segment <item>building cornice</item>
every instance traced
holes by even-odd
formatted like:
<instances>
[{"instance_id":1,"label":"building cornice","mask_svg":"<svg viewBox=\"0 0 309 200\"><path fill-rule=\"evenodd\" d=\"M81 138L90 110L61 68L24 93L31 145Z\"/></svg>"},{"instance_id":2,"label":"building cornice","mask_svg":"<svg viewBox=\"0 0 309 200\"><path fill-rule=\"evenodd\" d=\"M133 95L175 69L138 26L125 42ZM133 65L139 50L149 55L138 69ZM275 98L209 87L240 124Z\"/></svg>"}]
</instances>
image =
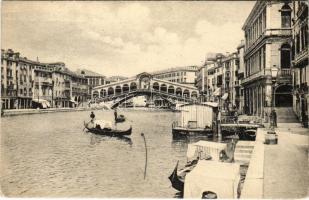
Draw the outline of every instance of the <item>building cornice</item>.
<instances>
[{"instance_id":1,"label":"building cornice","mask_svg":"<svg viewBox=\"0 0 309 200\"><path fill-rule=\"evenodd\" d=\"M266 6L267 1L256 1L255 5L254 6L246 20L242 28L242 30L245 30L249 24L251 24L253 20L254 20L257 15L258 12L265 6Z\"/></svg>"}]
</instances>

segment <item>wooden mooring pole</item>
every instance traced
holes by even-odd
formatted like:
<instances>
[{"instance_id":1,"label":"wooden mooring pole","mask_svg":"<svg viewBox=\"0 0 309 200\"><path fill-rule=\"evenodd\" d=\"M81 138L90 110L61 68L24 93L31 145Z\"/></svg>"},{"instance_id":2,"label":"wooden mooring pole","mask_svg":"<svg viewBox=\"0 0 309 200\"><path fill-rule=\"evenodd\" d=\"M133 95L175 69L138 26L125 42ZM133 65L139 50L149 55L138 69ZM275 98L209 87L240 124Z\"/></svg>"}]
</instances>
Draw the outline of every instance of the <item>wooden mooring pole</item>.
<instances>
[{"instance_id":1,"label":"wooden mooring pole","mask_svg":"<svg viewBox=\"0 0 309 200\"><path fill-rule=\"evenodd\" d=\"M145 163L144 176L144 180L146 177L147 167L148 157L147 152L147 148L146 139L144 133L141 133L142 138L143 136L145 147Z\"/></svg>"}]
</instances>

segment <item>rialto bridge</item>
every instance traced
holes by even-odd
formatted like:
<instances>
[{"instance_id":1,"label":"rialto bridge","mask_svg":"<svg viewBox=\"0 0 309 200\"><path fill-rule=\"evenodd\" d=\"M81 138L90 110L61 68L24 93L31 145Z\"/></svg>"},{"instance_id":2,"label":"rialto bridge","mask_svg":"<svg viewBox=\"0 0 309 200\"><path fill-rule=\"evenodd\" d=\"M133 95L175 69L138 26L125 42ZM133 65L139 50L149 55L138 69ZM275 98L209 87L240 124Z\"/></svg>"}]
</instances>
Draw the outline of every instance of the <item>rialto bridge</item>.
<instances>
[{"instance_id":1,"label":"rialto bridge","mask_svg":"<svg viewBox=\"0 0 309 200\"><path fill-rule=\"evenodd\" d=\"M176 83L159 79L153 78L152 74L146 73L141 73L132 78L127 79L122 81L95 87L92 90L92 100L96 102L109 101L113 101L116 103L111 107L116 107L121 103L127 100L136 96L144 95L149 96L158 96L165 100L172 102L179 101L186 102L190 102L194 101L198 98L199 94L197 88L183 84Z\"/></svg>"}]
</instances>

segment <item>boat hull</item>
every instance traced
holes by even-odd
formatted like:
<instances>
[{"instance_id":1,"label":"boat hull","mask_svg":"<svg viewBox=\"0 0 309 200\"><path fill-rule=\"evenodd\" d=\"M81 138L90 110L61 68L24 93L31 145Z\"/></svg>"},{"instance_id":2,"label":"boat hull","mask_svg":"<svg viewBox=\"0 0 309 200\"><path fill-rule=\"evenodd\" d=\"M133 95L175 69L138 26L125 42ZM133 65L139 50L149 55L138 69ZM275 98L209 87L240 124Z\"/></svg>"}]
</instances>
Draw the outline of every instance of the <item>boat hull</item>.
<instances>
[{"instance_id":1,"label":"boat hull","mask_svg":"<svg viewBox=\"0 0 309 200\"><path fill-rule=\"evenodd\" d=\"M125 118L117 118L116 120L116 124L117 123L125 122Z\"/></svg>"},{"instance_id":2,"label":"boat hull","mask_svg":"<svg viewBox=\"0 0 309 200\"><path fill-rule=\"evenodd\" d=\"M185 191L184 190L184 181L179 178L181 177L179 177L177 172L178 170L178 161L174 170L170 176L168 177L171 183L173 188L181 192Z\"/></svg>"},{"instance_id":3,"label":"boat hull","mask_svg":"<svg viewBox=\"0 0 309 200\"><path fill-rule=\"evenodd\" d=\"M127 136L131 135L132 131L132 127L131 127L127 130L115 130L111 129L111 130L106 129L94 128L90 128L86 126L88 125L85 125L85 127L89 132L100 135L111 136L118 137Z\"/></svg>"},{"instance_id":4,"label":"boat hull","mask_svg":"<svg viewBox=\"0 0 309 200\"><path fill-rule=\"evenodd\" d=\"M197 136L202 136L200 135L206 136L210 136L212 133L212 129L194 129L179 127L176 127L172 128L172 133L174 138L184 137Z\"/></svg>"}]
</instances>

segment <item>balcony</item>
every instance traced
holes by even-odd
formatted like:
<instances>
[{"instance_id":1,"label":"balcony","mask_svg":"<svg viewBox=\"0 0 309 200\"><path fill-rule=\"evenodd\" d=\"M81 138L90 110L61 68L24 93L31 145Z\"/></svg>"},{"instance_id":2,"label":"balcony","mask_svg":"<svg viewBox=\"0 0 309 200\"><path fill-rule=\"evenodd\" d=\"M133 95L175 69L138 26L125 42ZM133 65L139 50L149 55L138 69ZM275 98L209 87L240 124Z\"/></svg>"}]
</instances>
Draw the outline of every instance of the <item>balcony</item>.
<instances>
[{"instance_id":1,"label":"balcony","mask_svg":"<svg viewBox=\"0 0 309 200\"><path fill-rule=\"evenodd\" d=\"M298 65L307 60L308 63L308 48L305 49L295 55L295 57L293 61L293 63L295 66L296 67L300 66Z\"/></svg>"},{"instance_id":2,"label":"balcony","mask_svg":"<svg viewBox=\"0 0 309 200\"><path fill-rule=\"evenodd\" d=\"M43 77L35 77L34 81L38 84L38 83L42 85L52 85L52 79L51 78Z\"/></svg>"},{"instance_id":3,"label":"balcony","mask_svg":"<svg viewBox=\"0 0 309 200\"><path fill-rule=\"evenodd\" d=\"M291 36L292 34L292 29L290 28L281 28L279 29L268 29L263 33L267 36L274 36L272 35L279 36Z\"/></svg>"},{"instance_id":4,"label":"balcony","mask_svg":"<svg viewBox=\"0 0 309 200\"><path fill-rule=\"evenodd\" d=\"M7 90L13 91L11 90L16 90L16 88L14 84L9 85L7 86Z\"/></svg>"},{"instance_id":5,"label":"balcony","mask_svg":"<svg viewBox=\"0 0 309 200\"><path fill-rule=\"evenodd\" d=\"M291 76L291 69L282 69L280 70L278 75L281 76Z\"/></svg>"}]
</instances>

